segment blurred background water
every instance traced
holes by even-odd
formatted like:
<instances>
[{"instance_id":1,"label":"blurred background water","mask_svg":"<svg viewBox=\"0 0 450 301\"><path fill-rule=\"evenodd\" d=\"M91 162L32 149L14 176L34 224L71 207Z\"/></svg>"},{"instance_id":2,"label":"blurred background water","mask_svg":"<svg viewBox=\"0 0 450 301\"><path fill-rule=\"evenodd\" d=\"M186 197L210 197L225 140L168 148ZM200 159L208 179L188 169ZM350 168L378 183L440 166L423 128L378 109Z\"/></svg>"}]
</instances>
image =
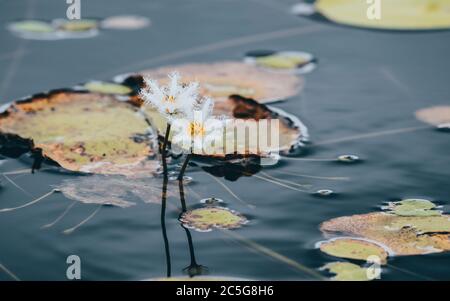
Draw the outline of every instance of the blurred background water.
<instances>
[{"instance_id":1,"label":"blurred background water","mask_svg":"<svg viewBox=\"0 0 450 301\"><path fill-rule=\"evenodd\" d=\"M313 142L309 149L308 157L331 158L344 154L357 154L363 162L348 165L331 162L308 162L283 160L276 170L312 175L350 177L351 181L332 181L295 177L268 172L278 177L304 184L312 184L315 189L332 189L337 194L322 198L270 184L254 177L244 177L226 184L245 201L256 206L252 209L238 202L203 171L187 172L195 179L189 186L202 197L214 196L225 200L226 206L250 217L250 223L235 232L245 243L221 231L202 233L191 231L197 262L209 268L209 274L242 278L288 280L313 279L311 275L246 245L245 241L250 240L309 268L316 269L335 259L316 250L313 245L324 238L318 229L320 223L334 217L375 211L387 200L409 197L427 198L442 205L444 211L450 210L449 159L450 139L448 134L428 129L339 142L331 140L368 133L423 126L413 117L416 109L450 102L450 31L404 33L356 29L289 15L289 8L296 1L284 0L187 0L141 1L81 0L82 18L129 14L147 16L153 21L150 27L133 31L102 31L96 38L49 41L22 40L12 35L6 28L8 22L25 18L47 19L65 18L67 4L63 1L0 1L0 102L5 103L30 94L73 85L92 79L109 79L118 74L168 64L242 59L244 52L255 49L296 50L311 52L320 59L318 68L306 76L306 87L300 95L274 105L300 117L309 128ZM38 204L13 212L0 214L0 262L22 280L66 280L67 255L75 254L81 257L83 280L135 280L166 276L166 261L160 221L161 205L140 203L130 208L103 207L94 218L69 235L61 233L87 217L99 206L78 204L58 223L48 229L40 228L59 216L72 201L59 194L54 194ZM392 257L382 275L382 280L450 279L449 254L434 254L423 256ZM70 176L43 171L12 177L28 194L18 189L3 178L0 190L1 208L20 205L44 194ZM179 202L177 197L168 199L166 225L170 248L173 275L179 275L190 263L187 234L177 221ZM0 164L1 172L27 168L26 162L8 159ZM198 206L199 197L187 196L188 207ZM0 280L10 279L7 274L0 272Z\"/></svg>"}]
</instances>

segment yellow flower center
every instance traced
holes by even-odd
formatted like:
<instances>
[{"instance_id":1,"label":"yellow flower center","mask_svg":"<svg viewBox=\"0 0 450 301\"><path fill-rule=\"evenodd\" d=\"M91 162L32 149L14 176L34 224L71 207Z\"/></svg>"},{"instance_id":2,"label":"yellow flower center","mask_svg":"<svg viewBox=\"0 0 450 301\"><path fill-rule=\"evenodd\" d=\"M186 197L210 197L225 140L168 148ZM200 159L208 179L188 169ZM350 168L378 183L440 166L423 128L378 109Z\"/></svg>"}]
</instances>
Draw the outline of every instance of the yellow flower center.
<instances>
[{"instance_id":1,"label":"yellow flower center","mask_svg":"<svg viewBox=\"0 0 450 301\"><path fill-rule=\"evenodd\" d=\"M166 102L175 103L175 97L171 95L167 96L166 95L165 100Z\"/></svg>"},{"instance_id":2,"label":"yellow flower center","mask_svg":"<svg viewBox=\"0 0 450 301\"><path fill-rule=\"evenodd\" d=\"M188 127L188 133L191 137L200 136L204 136L206 131L204 126L202 123L198 122L190 122L189 126Z\"/></svg>"}]
</instances>

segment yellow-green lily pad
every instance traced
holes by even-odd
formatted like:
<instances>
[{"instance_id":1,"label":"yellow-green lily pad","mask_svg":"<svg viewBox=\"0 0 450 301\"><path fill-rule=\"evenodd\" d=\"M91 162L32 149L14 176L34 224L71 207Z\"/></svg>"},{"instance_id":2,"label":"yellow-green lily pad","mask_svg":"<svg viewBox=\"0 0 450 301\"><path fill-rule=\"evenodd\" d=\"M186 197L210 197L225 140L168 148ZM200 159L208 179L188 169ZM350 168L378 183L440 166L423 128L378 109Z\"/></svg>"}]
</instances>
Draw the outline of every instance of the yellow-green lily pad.
<instances>
[{"instance_id":1,"label":"yellow-green lily pad","mask_svg":"<svg viewBox=\"0 0 450 301\"><path fill-rule=\"evenodd\" d=\"M40 94L25 100L12 103L0 117L0 135L14 135L32 141L33 147L42 149L43 155L57 163L64 168L72 171L91 172L106 174L123 174L127 175L142 172L148 175L155 171L155 165L148 157L154 155L148 135L149 127L145 120L139 113L139 109L130 103L118 100L114 95L65 91L56 91L46 94Z\"/></svg>"},{"instance_id":2,"label":"yellow-green lily pad","mask_svg":"<svg viewBox=\"0 0 450 301\"><path fill-rule=\"evenodd\" d=\"M387 207L384 207L384 209L388 209L390 214L391 213L395 214L399 216L437 216L441 215L441 211L434 210L437 206L430 201L422 199L406 199L398 202L390 202Z\"/></svg>"},{"instance_id":3,"label":"yellow-green lily pad","mask_svg":"<svg viewBox=\"0 0 450 301\"><path fill-rule=\"evenodd\" d=\"M80 32L92 30L97 28L98 26L98 22L97 20L85 19L81 19L79 20L58 20L56 23L57 28L64 31L76 32Z\"/></svg>"},{"instance_id":4,"label":"yellow-green lily pad","mask_svg":"<svg viewBox=\"0 0 450 301\"><path fill-rule=\"evenodd\" d=\"M35 20L23 20L25 21L21 21L15 22L10 25L13 30L28 32L43 33L49 33L55 31L51 24L47 22Z\"/></svg>"},{"instance_id":5,"label":"yellow-green lily pad","mask_svg":"<svg viewBox=\"0 0 450 301\"><path fill-rule=\"evenodd\" d=\"M372 10L378 1L374 1L370 4L365 1L359 0L317 0L315 3L316 10L327 18L337 23L354 26L380 29L397 30L422 30L445 29L450 28L450 2L447 0L384 0L380 1L379 18L369 18L368 13L375 11ZM372 15L376 17L376 13Z\"/></svg>"},{"instance_id":6,"label":"yellow-green lily pad","mask_svg":"<svg viewBox=\"0 0 450 301\"><path fill-rule=\"evenodd\" d=\"M221 207L212 207L208 206L208 207L191 210L183 213L180 218L181 223L186 227L193 229L200 232L206 232L211 231L214 229L233 229L238 228L247 223L249 221L243 215L233 210L227 208Z\"/></svg>"},{"instance_id":7,"label":"yellow-green lily pad","mask_svg":"<svg viewBox=\"0 0 450 301\"><path fill-rule=\"evenodd\" d=\"M359 239L345 238L337 238L331 240L320 243L319 247L321 251L329 255L337 257L367 261L370 256L377 256L380 260L381 263L385 263L388 256L388 252L382 247L374 243L367 241Z\"/></svg>"},{"instance_id":8,"label":"yellow-green lily pad","mask_svg":"<svg viewBox=\"0 0 450 301\"><path fill-rule=\"evenodd\" d=\"M124 85L113 83L97 81L95 81L84 84L84 88L91 92L95 92L107 94L111 94L126 95L131 93L134 91L129 87Z\"/></svg>"},{"instance_id":9,"label":"yellow-green lily pad","mask_svg":"<svg viewBox=\"0 0 450 301\"><path fill-rule=\"evenodd\" d=\"M367 239L378 243L393 251L394 255L416 255L442 252L450 250L450 241L449 239L450 227L449 215L431 216L401 216L379 212L365 214L339 217L323 222L320 227L321 231L327 234L342 234L353 237Z\"/></svg>"},{"instance_id":10,"label":"yellow-green lily pad","mask_svg":"<svg viewBox=\"0 0 450 301\"><path fill-rule=\"evenodd\" d=\"M370 279L367 268L363 268L355 264L347 262L333 262L327 264L320 269L325 270L336 275L330 279L340 281L369 281L374 279Z\"/></svg>"}]
</instances>

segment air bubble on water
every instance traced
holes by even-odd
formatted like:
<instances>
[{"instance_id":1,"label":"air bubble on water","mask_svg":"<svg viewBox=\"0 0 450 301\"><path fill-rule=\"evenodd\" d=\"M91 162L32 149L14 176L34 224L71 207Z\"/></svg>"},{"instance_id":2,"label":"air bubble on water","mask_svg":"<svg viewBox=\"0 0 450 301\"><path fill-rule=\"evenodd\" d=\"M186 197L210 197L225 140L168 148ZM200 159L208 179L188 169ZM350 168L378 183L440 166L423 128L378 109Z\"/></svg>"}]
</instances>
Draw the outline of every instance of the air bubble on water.
<instances>
[{"instance_id":1,"label":"air bubble on water","mask_svg":"<svg viewBox=\"0 0 450 301\"><path fill-rule=\"evenodd\" d=\"M213 197L208 197L210 198L205 198L200 200L200 203L207 205L219 205L217 204L222 203L225 202L221 199Z\"/></svg>"},{"instance_id":2,"label":"air bubble on water","mask_svg":"<svg viewBox=\"0 0 450 301\"><path fill-rule=\"evenodd\" d=\"M183 183L186 184L187 184L193 181L193 178L189 176L183 176ZM169 181L178 181L178 176L171 176L167 179L169 179Z\"/></svg>"},{"instance_id":3,"label":"air bubble on water","mask_svg":"<svg viewBox=\"0 0 450 301\"><path fill-rule=\"evenodd\" d=\"M316 190L316 194L320 196L328 196L333 194L334 192L332 190L328 189L321 189L317 191Z\"/></svg>"}]
</instances>

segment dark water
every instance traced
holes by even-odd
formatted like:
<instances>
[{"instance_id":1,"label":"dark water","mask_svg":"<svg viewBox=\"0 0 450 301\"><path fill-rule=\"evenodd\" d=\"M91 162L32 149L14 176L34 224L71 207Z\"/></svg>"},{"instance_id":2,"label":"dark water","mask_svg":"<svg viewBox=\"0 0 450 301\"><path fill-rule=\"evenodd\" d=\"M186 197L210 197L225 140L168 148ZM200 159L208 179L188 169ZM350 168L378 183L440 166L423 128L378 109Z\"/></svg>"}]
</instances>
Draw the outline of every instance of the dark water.
<instances>
[{"instance_id":1,"label":"dark water","mask_svg":"<svg viewBox=\"0 0 450 301\"><path fill-rule=\"evenodd\" d=\"M301 50L313 53L320 59L319 67L306 77L306 87L302 94L276 106L300 116L309 128L313 143L309 148L308 158L332 158L342 154L356 154L364 160L360 163L347 165L330 162L307 162L283 160L277 170L320 176L349 176L351 181L331 181L276 175L303 184L312 184L315 189L333 189L336 195L323 198L283 188L252 177L245 177L227 184L238 196L257 207L251 209L236 201L206 174L199 171L188 173L195 179L190 185L201 197L215 196L225 200L227 206L250 217L250 223L233 233L280 254L308 268L315 269L334 259L314 249L314 244L324 238L318 229L320 222L339 216L376 211L383 202L394 198L417 197L430 199L444 206L443 211L450 211L449 158L450 138L448 134L429 129L337 142L331 140L362 134L423 126L414 116L414 111L421 108L450 102L450 31L422 33L395 33L347 28L295 17L286 12L293 1L192 0L188 1L82 1L82 17L103 17L122 14L136 14L150 17L154 25L138 31L105 31L95 38L52 41L29 41L15 38L4 28L7 22L23 18L53 19L65 17L65 1L2 1L0 6L0 95L2 103L30 94L54 88L70 86L91 79L108 79L119 73L167 64L237 59L246 51L254 49ZM80 222L97 209L97 205L78 204L60 221L49 229L41 229L42 225L52 222L72 202L61 194L55 194L35 205L14 212L0 213L0 262L22 280L64 280L66 276L66 257L71 254L80 255L82 262L82 278L88 280L134 280L166 276L166 260L160 220L161 205L140 203L130 208L103 207L94 218L69 235L61 233ZM264 254L222 231L203 233L191 231L197 262L209 268L209 274L254 279L314 279L310 275L293 266ZM449 254L389 258L389 266L383 270L382 280L450 279ZM39 172L33 175L11 176L30 196L19 190L4 179L0 194L1 208L17 206L44 194L68 176L46 172ZM177 219L179 198L169 198L166 220L173 275L180 275L190 261L187 236ZM4 171L28 168L27 163L8 159L0 167ZM197 206L199 199L188 195L187 206ZM0 272L0 280L10 279L5 273Z\"/></svg>"}]
</instances>

